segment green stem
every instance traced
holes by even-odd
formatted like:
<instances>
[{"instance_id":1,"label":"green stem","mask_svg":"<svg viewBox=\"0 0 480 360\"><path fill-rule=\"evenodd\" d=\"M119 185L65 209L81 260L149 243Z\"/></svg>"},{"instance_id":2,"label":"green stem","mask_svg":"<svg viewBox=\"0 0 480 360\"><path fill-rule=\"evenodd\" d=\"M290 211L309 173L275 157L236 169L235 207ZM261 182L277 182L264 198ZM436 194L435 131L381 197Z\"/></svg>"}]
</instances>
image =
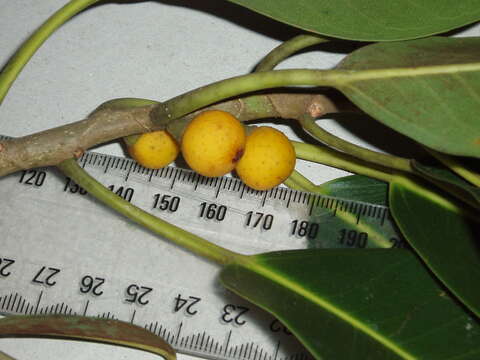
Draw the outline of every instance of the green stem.
<instances>
[{"instance_id":1,"label":"green stem","mask_svg":"<svg viewBox=\"0 0 480 360\"><path fill-rule=\"evenodd\" d=\"M303 191L309 191L294 181L291 176L282 183L286 186L294 190Z\"/></svg>"},{"instance_id":2,"label":"green stem","mask_svg":"<svg viewBox=\"0 0 480 360\"><path fill-rule=\"evenodd\" d=\"M189 113L221 100L254 91L285 86L333 86L342 83L349 71L341 70L315 70L295 69L293 70L282 70L256 73L235 77L217 82L191 91L171 99L159 106L153 114L152 121L162 124L181 117Z\"/></svg>"},{"instance_id":3,"label":"green stem","mask_svg":"<svg viewBox=\"0 0 480 360\"><path fill-rule=\"evenodd\" d=\"M429 153L458 175L460 176L474 185L480 188L480 174L479 174L468 169L463 166L458 161L455 157L445 154L436 151L428 148L426 148Z\"/></svg>"},{"instance_id":4,"label":"green stem","mask_svg":"<svg viewBox=\"0 0 480 360\"><path fill-rule=\"evenodd\" d=\"M156 217L146 212L131 204L105 187L82 169L74 159L64 161L58 165L59 169L66 175L72 179L90 194L108 206L130 219L147 228L153 232L168 239L172 242L198 255L222 265L230 263L233 259L238 259L244 255L236 253L212 243L204 239Z\"/></svg>"},{"instance_id":5,"label":"green stem","mask_svg":"<svg viewBox=\"0 0 480 360\"><path fill-rule=\"evenodd\" d=\"M293 54L300 50L313 45L328 41L328 39L315 35L311 35L301 34L281 44L264 57L264 58L258 65L255 70L255 72L263 72L271 70L282 61ZM314 192L317 189L315 185L298 171L294 170L290 176L284 182L285 185L293 189L297 190Z\"/></svg>"},{"instance_id":6,"label":"green stem","mask_svg":"<svg viewBox=\"0 0 480 360\"><path fill-rule=\"evenodd\" d=\"M32 36L24 43L7 64L0 75L0 103L2 102L12 84L20 72L36 51L54 31L76 14L100 0L73 0L60 9L38 28Z\"/></svg>"},{"instance_id":7,"label":"green stem","mask_svg":"<svg viewBox=\"0 0 480 360\"><path fill-rule=\"evenodd\" d=\"M395 175L372 168L369 164L364 164L358 159L354 158L347 154L341 153L335 150L298 142L292 141L298 158L311 161L338 168L348 171L372 177L382 181L389 182L395 179ZM348 224L356 226L361 231L369 232L375 240L370 243L373 247L384 248L388 248L392 246L390 241L382 236L378 229L370 224L366 223L358 224L356 215L349 213L340 213L336 215ZM323 195L331 195L326 193L322 185L316 185L299 173L292 173L286 186L294 185L292 187L302 188L306 191Z\"/></svg>"},{"instance_id":8,"label":"green stem","mask_svg":"<svg viewBox=\"0 0 480 360\"><path fill-rule=\"evenodd\" d=\"M365 223L358 224L358 219L356 215L348 212L339 212L336 216L341 219L347 224L357 227L359 231L364 231L374 236L371 237L370 246L380 248L389 248L393 244L378 231L380 230L371 224ZM322 185L316 185L301 174L294 171L284 184L296 190L301 190L323 195L331 195L326 193ZM340 165L344 161L343 154L330 150L324 150L318 147L317 151L312 151L312 149L306 149L309 154L309 158L321 163L326 163L329 159L334 158L333 163ZM355 164L349 163L349 171L359 170L358 163L354 169ZM297 145L303 143L294 143L295 148L297 149ZM377 178L380 176L384 176L384 174L377 174ZM323 161L318 161L321 157ZM344 167L335 165L337 167ZM373 170L367 168L366 170ZM393 178L391 175L389 178Z\"/></svg>"},{"instance_id":9,"label":"green stem","mask_svg":"<svg viewBox=\"0 0 480 360\"><path fill-rule=\"evenodd\" d=\"M151 105L159 104L159 102L155 100L140 98L117 98L105 102L100 105L93 113L100 111L104 109L109 109L116 110L127 109L146 106Z\"/></svg>"},{"instance_id":10,"label":"green stem","mask_svg":"<svg viewBox=\"0 0 480 360\"><path fill-rule=\"evenodd\" d=\"M354 158L347 154L337 152L337 151L309 144L292 141L298 158L319 163L330 166L342 169L350 172L368 176L382 181L389 182L393 179L393 175L380 169L375 169L369 164Z\"/></svg>"},{"instance_id":11,"label":"green stem","mask_svg":"<svg viewBox=\"0 0 480 360\"><path fill-rule=\"evenodd\" d=\"M355 173L372 177L382 181L389 182L395 179L395 175L383 171L379 169L372 168L372 165L366 163L347 154L341 153L335 150L318 146L292 141L298 158L311 161L338 168ZM392 244L386 239L380 235L377 229L370 224L366 223L358 225L356 216L350 213L337 214L346 224L356 224L360 230L373 234L379 234L378 236L373 236L375 247L386 248L391 247ZM321 186L316 186L301 174L297 173L291 175L289 184L299 187L303 187L308 191L315 193L327 195Z\"/></svg>"},{"instance_id":12,"label":"green stem","mask_svg":"<svg viewBox=\"0 0 480 360\"><path fill-rule=\"evenodd\" d=\"M297 187L294 189L301 189L302 191L315 192L313 193L323 194L323 191L320 191L318 185L316 185L298 171L294 171L289 177L288 180L287 178L288 182L289 183L285 182L285 185L293 188L295 188L289 185L290 184Z\"/></svg>"},{"instance_id":13,"label":"green stem","mask_svg":"<svg viewBox=\"0 0 480 360\"><path fill-rule=\"evenodd\" d=\"M292 189L300 191L311 192L315 192L315 185L307 179L299 172L295 170L290 174L290 175L283 183L283 184ZM307 181L302 181L305 180Z\"/></svg>"},{"instance_id":14,"label":"green stem","mask_svg":"<svg viewBox=\"0 0 480 360\"><path fill-rule=\"evenodd\" d=\"M271 70L282 61L290 56L295 53L305 48L318 44L329 41L329 39L318 36L319 35L302 34L282 43L268 54L256 67L255 72L262 72Z\"/></svg>"},{"instance_id":15,"label":"green stem","mask_svg":"<svg viewBox=\"0 0 480 360\"><path fill-rule=\"evenodd\" d=\"M255 73L236 77L217 82L189 92L174 98L158 106L152 117L152 121L160 125L164 125L170 121L211 104L218 102L224 99L250 92L272 88L290 86L323 86L334 87L342 91L356 82L365 81L371 81L379 79L402 78L416 76L451 74L459 71L459 64L448 64L446 65L434 65L426 67L393 68L360 70L315 70L299 69L283 70ZM480 70L480 63L462 64L460 69L465 72L472 72Z\"/></svg>"},{"instance_id":16,"label":"green stem","mask_svg":"<svg viewBox=\"0 0 480 360\"><path fill-rule=\"evenodd\" d=\"M379 153L354 144L340 138L319 127L311 116L306 115L301 119L299 119L301 126L319 141L336 149L347 153L361 160L379 165L383 167L389 168L410 173L413 173L410 163L408 159L386 154Z\"/></svg>"},{"instance_id":17,"label":"green stem","mask_svg":"<svg viewBox=\"0 0 480 360\"><path fill-rule=\"evenodd\" d=\"M348 142L324 130L318 126L310 115L306 114L302 118L297 119L305 130L322 142L332 147L350 154L361 160L371 162L380 165L406 171L411 171L409 161L406 159L397 158L371 151ZM294 53L300 50L313 45L328 41L328 39L313 35L299 35L283 43L268 54L257 67L255 72L262 72L271 70L282 61ZM323 189L313 183L299 172L294 171L284 183L286 185L294 189L323 194ZM341 167L341 164L335 162L337 167ZM352 162L348 165L351 167L355 162ZM323 163L328 160L323 159ZM361 167L365 171L367 168ZM329 157L330 160L335 157ZM357 167L360 166L357 161Z\"/></svg>"},{"instance_id":18,"label":"green stem","mask_svg":"<svg viewBox=\"0 0 480 360\"><path fill-rule=\"evenodd\" d=\"M392 243L382 235L376 227L371 224L363 223L358 224L358 219L356 215L348 212L339 212L336 216L341 219L347 224L357 227L359 231L365 231L371 235L370 246L380 248L388 248L392 246ZM306 191L322 195L331 195L326 193L322 185L316 185L314 184L300 173L294 171L284 183L284 184L293 189L297 190ZM340 158L342 154L335 151L326 150L324 156L325 154L329 158L336 156ZM313 151L309 150L307 150L313 158ZM294 143L295 146L302 143ZM321 148L319 148L320 152L323 152ZM334 163L338 163L336 159ZM324 160L326 159L322 156Z\"/></svg>"}]
</instances>

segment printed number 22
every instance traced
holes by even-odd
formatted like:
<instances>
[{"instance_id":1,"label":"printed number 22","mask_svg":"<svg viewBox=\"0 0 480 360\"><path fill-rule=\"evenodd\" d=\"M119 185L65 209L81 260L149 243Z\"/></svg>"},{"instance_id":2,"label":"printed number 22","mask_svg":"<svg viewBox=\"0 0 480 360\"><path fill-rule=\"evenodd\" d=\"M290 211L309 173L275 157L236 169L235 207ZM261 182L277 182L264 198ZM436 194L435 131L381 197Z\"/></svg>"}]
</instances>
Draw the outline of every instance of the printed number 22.
<instances>
[{"instance_id":1,"label":"printed number 22","mask_svg":"<svg viewBox=\"0 0 480 360\"><path fill-rule=\"evenodd\" d=\"M5 277L9 277L7 276L11 275L11 271L10 271L6 269L15 263L15 260L6 258L0 258L0 276Z\"/></svg>"}]
</instances>

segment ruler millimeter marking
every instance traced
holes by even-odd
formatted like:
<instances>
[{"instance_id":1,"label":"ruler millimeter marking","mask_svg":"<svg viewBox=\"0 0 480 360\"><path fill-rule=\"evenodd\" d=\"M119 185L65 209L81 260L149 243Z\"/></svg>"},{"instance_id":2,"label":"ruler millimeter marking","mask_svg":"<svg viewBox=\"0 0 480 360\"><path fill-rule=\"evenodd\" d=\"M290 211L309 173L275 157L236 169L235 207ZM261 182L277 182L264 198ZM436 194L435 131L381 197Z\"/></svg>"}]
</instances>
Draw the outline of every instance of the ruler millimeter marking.
<instances>
[{"instance_id":1,"label":"ruler millimeter marking","mask_svg":"<svg viewBox=\"0 0 480 360\"><path fill-rule=\"evenodd\" d=\"M145 176L148 182L152 182L157 178L170 182L169 189L173 189L177 180L184 184L192 184L195 192L201 186L214 189L214 194L213 198L217 199L221 191L238 193L240 201L246 195L258 198L260 207L264 207L268 200L285 202L284 207L289 208L291 203L308 204L308 215L312 215L313 209L318 207L331 209L334 217L337 211L348 212L356 216L358 225L361 217L374 217L382 220L382 225L389 214L389 209L384 206L359 202L338 198L298 191L293 189L276 187L267 191L262 191L251 189L238 179L225 177L213 178L208 178L189 170L170 166L155 170L143 167L131 159L90 152L84 154L78 161L84 169L87 164L93 167L103 168L104 174L113 169L123 173L124 181L127 182L131 174Z\"/></svg>"},{"instance_id":2,"label":"ruler millimeter marking","mask_svg":"<svg viewBox=\"0 0 480 360\"><path fill-rule=\"evenodd\" d=\"M164 241L158 241L149 232L122 218L90 197L82 188L55 170L39 168L23 171L0 179L2 246L0 250L0 311L7 314L73 314L125 320L146 328L166 339L178 351L214 359L265 360L299 360L310 357L282 324L275 318L220 287L216 279L218 267ZM280 187L265 191L251 190L237 179L229 177L206 178L185 169L169 167L159 170L148 170L128 159L90 152L81 157L79 164L111 190L128 201L181 227L235 251L247 253L314 247L367 247L375 245L375 231L387 236L394 246L401 244L386 207L311 194Z\"/></svg>"}]
</instances>

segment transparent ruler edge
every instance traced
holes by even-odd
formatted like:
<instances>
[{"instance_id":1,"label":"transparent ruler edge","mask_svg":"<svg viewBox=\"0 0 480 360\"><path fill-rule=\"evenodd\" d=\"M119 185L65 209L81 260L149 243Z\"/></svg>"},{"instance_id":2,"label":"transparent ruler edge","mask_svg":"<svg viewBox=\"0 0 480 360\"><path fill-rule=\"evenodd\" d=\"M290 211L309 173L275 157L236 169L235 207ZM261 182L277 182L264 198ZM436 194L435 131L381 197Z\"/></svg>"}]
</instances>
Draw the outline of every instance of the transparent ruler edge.
<instances>
[{"instance_id":1,"label":"transparent ruler edge","mask_svg":"<svg viewBox=\"0 0 480 360\"><path fill-rule=\"evenodd\" d=\"M222 191L238 194L240 201L245 194L256 199L261 208L269 201L282 201L286 209L294 203L309 207L309 215L315 206L321 206L330 210L334 214L338 211L350 212L358 215L357 221L363 216L374 216L381 219L382 223L389 220L389 211L387 207L379 205L303 192L286 188L277 188L267 191L258 191L248 188L238 179L226 177L216 178L206 178L186 169L170 167L158 170L146 169L137 164L134 160L116 156L90 152L86 152L78 161L81 166L88 166L100 170L104 170L105 174L111 169L120 172L125 182L129 181L130 176L139 175L148 179L148 183L143 183L144 187L157 180L169 183L172 189L176 182L194 184L196 190L198 186L209 188L216 199ZM205 332L191 337L190 348L186 345L181 347L173 345L178 351L189 354L204 356L211 358L222 359L228 358L249 359L253 350L253 342L238 351L236 346L232 354L232 347L228 353L226 352L232 331L228 333L224 354L218 355L216 349L212 353L213 339L210 343L210 352L206 349L209 343L208 338L205 347L200 346L204 343ZM17 293L7 296L0 297L0 308L8 309L2 313L17 313L23 297ZM166 327L157 329L157 325L152 322L149 327L144 327L165 338L171 343L179 341L170 332L165 336ZM59 303L50 307L50 313L67 313L68 306ZM275 360L277 355L269 354L265 351L262 358L262 351L257 360ZM297 353L283 359L302 359L309 356L304 353ZM258 343L257 345L253 359L257 359ZM104 313L102 317L110 317L111 313ZM369 214L371 209L375 209L374 214ZM25 299L23 299L22 310L25 304ZM9 139L0 135L0 139ZM199 350L196 344L200 341ZM33 305L29 312L33 313ZM194 340L196 345L191 348ZM112 174L118 180L118 175Z\"/></svg>"},{"instance_id":2,"label":"transparent ruler edge","mask_svg":"<svg viewBox=\"0 0 480 360\"><path fill-rule=\"evenodd\" d=\"M113 155L99 153L92 151L86 151L77 161L84 169L86 164L98 169L104 169L105 175L110 168L124 173L124 181L128 182L131 174L136 174L147 178L148 183L165 180L171 180L170 186L171 190L177 181L194 184L193 190L196 191L198 186L208 187L215 190L215 200L221 192L237 192L241 201L245 195L257 198L261 208L265 205L267 201L283 201L287 210L292 202L308 206L308 216L312 215L313 208L322 208L331 210L334 217L338 211L349 213L356 216L356 226L360 221L361 217L368 217L380 219L381 225L388 223L395 227L390 211L387 206L332 196L296 190L285 187L277 187L264 191L254 190L245 185L240 179L226 176L214 178L207 178L191 170L172 166L167 166L161 169L151 169L145 168L132 159ZM12 138L1 134L0 140L7 140ZM397 233L398 237L401 238L401 234ZM48 171L49 167L44 167Z\"/></svg>"}]
</instances>

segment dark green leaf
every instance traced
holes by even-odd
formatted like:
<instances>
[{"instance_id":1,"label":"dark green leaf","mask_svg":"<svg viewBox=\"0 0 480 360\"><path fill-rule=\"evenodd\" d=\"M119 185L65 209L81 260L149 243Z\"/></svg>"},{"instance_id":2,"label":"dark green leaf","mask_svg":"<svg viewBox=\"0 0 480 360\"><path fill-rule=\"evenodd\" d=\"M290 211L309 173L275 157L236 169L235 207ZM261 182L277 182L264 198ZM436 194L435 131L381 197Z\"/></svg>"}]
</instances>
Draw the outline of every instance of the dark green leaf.
<instances>
[{"instance_id":1,"label":"dark green leaf","mask_svg":"<svg viewBox=\"0 0 480 360\"><path fill-rule=\"evenodd\" d=\"M411 161L412 168L425 178L429 180L455 195L460 196L461 199L468 199L470 204L476 208L480 208L480 188L473 186L462 178L446 168L423 165L417 161Z\"/></svg>"},{"instance_id":2,"label":"dark green leaf","mask_svg":"<svg viewBox=\"0 0 480 360\"><path fill-rule=\"evenodd\" d=\"M0 319L0 336L27 336L36 337L41 336L56 337L85 340L121 345L151 352L160 355L168 360L175 360L176 356L174 351L168 343L158 336L140 327L122 321L83 317L79 316L52 315L48 316L10 316Z\"/></svg>"},{"instance_id":3,"label":"dark green leaf","mask_svg":"<svg viewBox=\"0 0 480 360\"><path fill-rule=\"evenodd\" d=\"M311 224L306 237L308 244L308 248L343 248L347 247L372 248L405 247L405 243L397 233L396 229L390 223L374 222L374 218L363 216L358 217L350 211L337 211L335 217L331 217L331 210L327 207L313 207L309 222ZM362 205L364 210L371 204L386 205L388 194L388 184L365 176L357 175L350 175L327 182L317 187L318 193L342 199L360 202L367 204L357 203L356 214L363 214ZM313 224L321 224L315 231L311 231Z\"/></svg>"},{"instance_id":4,"label":"dark green leaf","mask_svg":"<svg viewBox=\"0 0 480 360\"><path fill-rule=\"evenodd\" d=\"M480 352L480 326L476 319L469 316L459 304L450 297L412 252L405 250L372 249L368 250L343 249L339 250L300 250L269 253L246 257L226 266L221 274L221 279L226 287L275 315L289 328L317 359L430 359L434 360L449 359L478 359Z\"/></svg>"},{"instance_id":5,"label":"dark green leaf","mask_svg":"<svg viewBox=\"0 0 480 360\"><path fill-rule=\"evenodd\" d=\"M319 186L319 193L335 197L358 201L387 206L388 190L388 184L384 182L366 176L358 175L351 175L329 181Z\"/></svg>"},{"instance_id":6,"label":"dark green leaf","mask_svg":"<svg viewBox=\"0 0 480 360\"><path fill-rule=\"evenodd\" d=\"M277 20L308 31L335 37L354 40L378 41L412 39L447 31L480 20L480 7L477 0L463 0L455 2L448 0L399 1L371 0L354 1L348 0L246 0L229 0L238 4Z\"/></svg>"},{"instance_id":7,"label":"dark green leaf","mask_svg":"<svg viewBox=\"0 0 480 360\"><path fill-rule=\"evenodd\" d=\"M410 244L434 273L457 297L480 317L480 289L478 285L480 281L480 249L479 244L480 225L462 213L462 210L433 192L427 190L404 178L398 178L390 183L390 209L401 231Z\"/></svg>"},{"instance_id":8,"label":"dark green leaf","mask_svg":"<svg viewBox=\"0 0 480 360\"><path fill-rule=\"evenodd\" d=\"M277 20L311 32L345 39L374 41L403 40L416 38L440 33L480 20L480 7L477 0L463 0L455 3L450 0L423 0L419 2L408 2L400 0L365 0L361 1L339 0L324 0L320 1L304 0L229 0L235 3Z\"/></svg>"},{"instance_id":9,"label":"dark green leaf","mask_svg":"<svg viewBox=\"0 0 480 360\"><path fill-rule=\"evenodd\" d=\"M442 152L451 154L480 157L480 122L477 117L480 112L480 38L445 38L437 37L412 41L374 44L360 49L354 52L339 65L339 69L356 71L347 76L344 83L336 86L343 92L357 105L374 118L397 131L429 147Z\"/></svg>"}]
</instances>

